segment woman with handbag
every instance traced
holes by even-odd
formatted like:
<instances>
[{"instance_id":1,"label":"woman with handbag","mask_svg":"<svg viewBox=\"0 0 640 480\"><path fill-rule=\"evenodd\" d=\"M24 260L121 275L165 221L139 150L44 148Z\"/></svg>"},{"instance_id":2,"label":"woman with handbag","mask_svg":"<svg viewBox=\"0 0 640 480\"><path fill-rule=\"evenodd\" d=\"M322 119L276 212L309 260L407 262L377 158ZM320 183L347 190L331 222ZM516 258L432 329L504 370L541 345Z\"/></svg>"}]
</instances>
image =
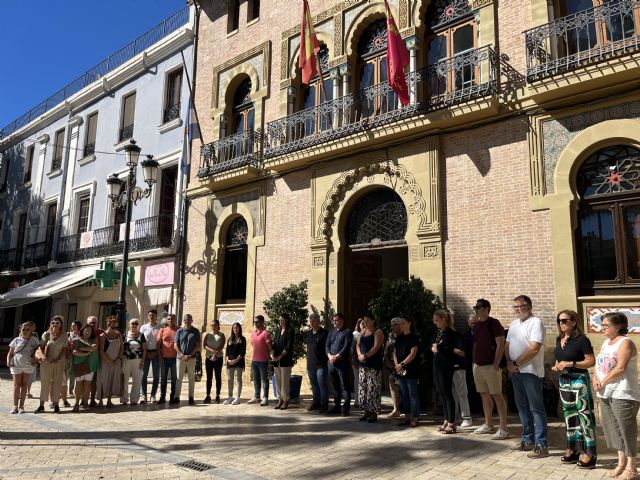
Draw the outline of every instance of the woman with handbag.
<instances>
[{"instance_id":1,"label":"woman with handbag","mask_svg":"<svg viewBox=\"0 0 640 480\"><path fill-rule=\"evenodd\" d=\"M31 327L26 323L21 325L19 336L10 343L7 358L7 364L10 368L13 379L14 387L14 406L10 414L24 413L24 404L31 375L36 367L35 353L39 344L38 340L32 336Z\"/></svg>"},{"instance_id":2,"label":"woman with handbag","mask_svg":"<svg viewBox=\"0 0 640 480\"><path fill-rule=\"evenodd\" d=\"M103 407L103 399L107 399L107 408L113 408L114 406L111 400L111 396L121 396L122 392L121 378L122 370L122 361L124 348L122 336L118 329L118 321L115 315L112 315L107 318L107 329L100 337L99 341L100 361L100 365L98 373L97 386L99 397L99 406Z\"/></svg>"},{"instance_id":3,"label":"woman with handbag","mask_svg":"<svg viewBox=\"0 0 640 480\"><path fill-rule=\"evenodd\" d=\"M88 324L81 328L78 335L72 343L72 370L76 380L75 391L75 404L73 408L73 412L78 412L81 404L84 410L89 409L89 398L91 390L91 385L94 374L98 369L99 359L98 345L95 336L95 332L92 325Z\"/></svg>"},{"instance_id":4,"label":"woman with handbag","mask_svg":"<svg viewBox=\"0 0 640 480\"><path fill-rule=\"evenodd\" d=\"M34 412L35 414L44 413L45 409L44 405L50 394L53 405L54 413L60 413L59 407L60 391L68 346L68 339L62 330L63 318L62 316L57 315L52 318L48 331L43 334L41 342L36 357L40 363L41 369L41 382L40 405Z\"/></svg>"}]
</instances>

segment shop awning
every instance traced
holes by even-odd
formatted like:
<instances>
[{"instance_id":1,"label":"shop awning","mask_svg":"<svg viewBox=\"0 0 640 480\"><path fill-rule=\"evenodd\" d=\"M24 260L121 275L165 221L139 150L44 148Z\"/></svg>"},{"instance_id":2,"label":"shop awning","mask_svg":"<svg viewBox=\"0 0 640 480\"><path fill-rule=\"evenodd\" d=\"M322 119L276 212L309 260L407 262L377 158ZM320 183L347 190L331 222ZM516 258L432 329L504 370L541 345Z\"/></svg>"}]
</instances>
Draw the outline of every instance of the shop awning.
<instances>
[{"instance_id":1,"label":"shop awning","mask_svg":"<svg viewBox=\"0 0 640 480\"><path fill-rule=\"evenodd\" d=\"M57 293L74 287L80 285L93 277L96 267L95 265L85 267L64 269L56 271L48 275L17 288L9 291L3 295L0 295L0 308L5 308L14 307L30 303L47 298Z\"/></svg>"}]
</instances>

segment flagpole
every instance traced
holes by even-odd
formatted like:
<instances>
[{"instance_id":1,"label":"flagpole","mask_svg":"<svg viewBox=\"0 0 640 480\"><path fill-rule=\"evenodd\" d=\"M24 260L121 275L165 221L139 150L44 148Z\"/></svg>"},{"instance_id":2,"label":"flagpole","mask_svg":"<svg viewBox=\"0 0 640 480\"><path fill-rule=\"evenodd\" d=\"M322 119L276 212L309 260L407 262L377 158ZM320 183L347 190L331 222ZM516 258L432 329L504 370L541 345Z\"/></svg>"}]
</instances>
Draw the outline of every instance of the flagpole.
<instances>
[{"instance_id":1,"label":"flagpole","mask_svg":"<svg viewBox=\"0 0 640 480\"><path fill-rule=\"evenodd\" d=\"M318 67L318 72L320 80L321 86L321 90L324 96L324 102L328 101L328 97L325 84L324 81L324 74L321 62L319 57L318 52L314 52L314 53Z\"/></svg>"}]
</instances>

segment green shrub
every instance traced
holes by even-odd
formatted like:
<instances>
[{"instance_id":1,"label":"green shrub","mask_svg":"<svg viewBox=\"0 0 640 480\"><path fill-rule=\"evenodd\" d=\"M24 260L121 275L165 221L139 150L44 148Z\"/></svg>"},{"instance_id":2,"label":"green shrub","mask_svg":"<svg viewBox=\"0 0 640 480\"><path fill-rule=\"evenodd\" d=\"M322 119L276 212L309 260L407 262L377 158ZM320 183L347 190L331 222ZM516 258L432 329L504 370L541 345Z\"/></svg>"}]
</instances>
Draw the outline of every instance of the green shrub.
<instances>
[{"instance_id":1,"label":"green shrub","mask_svg":"<svg viewBox=\"0 0 640 480\"><path fill-rule=\"evenodd\" d=\"M307 308L308 300L308 281L304 280L298 284L293 284L280 290L264 301L263 307L267 317L266 326L268 331L273 335L279 328L278 316L282 313L287 313L291 317L290 324L294 331L294 347L293 356L294 362L305 355L305 351L304 340L302 332L307 322L307 318L309 313Z\"/></svg>"}]
</instances>

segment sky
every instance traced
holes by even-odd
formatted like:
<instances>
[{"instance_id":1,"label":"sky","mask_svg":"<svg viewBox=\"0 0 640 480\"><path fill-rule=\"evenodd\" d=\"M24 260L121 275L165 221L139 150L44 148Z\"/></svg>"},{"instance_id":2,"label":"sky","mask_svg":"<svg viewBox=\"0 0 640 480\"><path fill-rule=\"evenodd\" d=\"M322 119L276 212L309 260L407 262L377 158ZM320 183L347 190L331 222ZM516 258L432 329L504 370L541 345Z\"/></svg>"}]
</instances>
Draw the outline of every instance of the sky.
<instances>
[{"instance_id":1,"label":"sky","mask_svg":"<svg viewBox=\"0 0 640 480\"><path fill-rule=\"evenodd\" d=\"M0 0L0 63L2 71L0 78L0 129L31 109L102 60L186 5L184 0Z\"/></svg>"}]
</instances>

